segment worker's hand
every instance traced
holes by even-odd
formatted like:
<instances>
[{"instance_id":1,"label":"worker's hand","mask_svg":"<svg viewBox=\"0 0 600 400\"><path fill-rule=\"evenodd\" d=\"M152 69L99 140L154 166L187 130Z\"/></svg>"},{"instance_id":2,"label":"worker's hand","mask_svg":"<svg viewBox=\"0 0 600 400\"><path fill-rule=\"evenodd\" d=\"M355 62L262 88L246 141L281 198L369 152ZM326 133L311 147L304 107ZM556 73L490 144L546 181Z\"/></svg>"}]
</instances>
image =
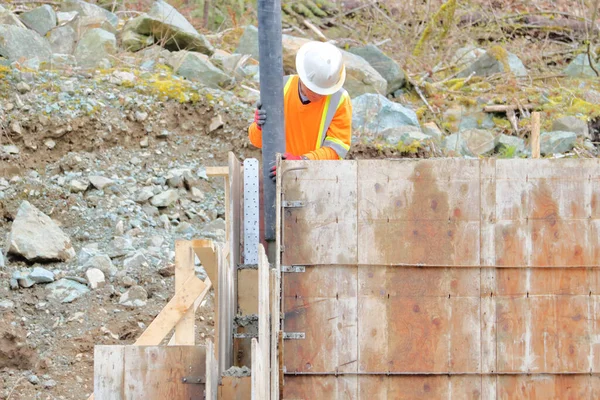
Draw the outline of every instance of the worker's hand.
<instances>
[{"instance_id":1,"label":"worker's hand","mask_svg":"<svg viewBox=\"0 0 600 400\"><path fill-rule=\"evenodd\" d=\"M260 101L258 101L255 105L256 109L255 112L254 121L257 125L260 130L262 130L262 127L266 121L266 110L262 110L262 105Z\"/></svg>"},{"instance_id":2,"label":"worker's hand","mask_svg":"<svg viewBox=\"0 0 600 400\"><path fill-rule=\"evenodd\" d=\"M303 156L297 156L287 152L282 155L282 159L287 160L306 160L307 158ZM276 166L272 166L270 170L270 174L269 175L271 179L272 179L274 183L276 180L277 171L277 167Z\"/></svg>"}]
</instances>

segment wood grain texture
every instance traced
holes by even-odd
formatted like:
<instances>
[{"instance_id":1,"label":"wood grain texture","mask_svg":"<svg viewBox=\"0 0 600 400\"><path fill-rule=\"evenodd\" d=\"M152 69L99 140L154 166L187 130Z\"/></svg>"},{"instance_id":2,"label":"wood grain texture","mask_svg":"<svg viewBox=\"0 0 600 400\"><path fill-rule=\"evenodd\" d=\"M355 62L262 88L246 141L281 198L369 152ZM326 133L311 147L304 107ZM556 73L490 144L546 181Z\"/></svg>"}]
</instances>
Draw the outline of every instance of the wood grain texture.
<instances>
[{"instance_id":1,"label":"wood grain texture","mask_svg":"<svg viewBox=\"0 0 600 400\"><path fill-rule=\"evenodd\" d=\"M258 244L258 297L259 341L262 371L259 377L261 381L262 395L261 399L270 395L270 369L269 367L271 359L270 353L271 345L270 302L270 265L262 244Z\"/></svg>"},{"instance_id":2,"label":"wood grain texture","mask_svg":"<svg viewBox=\"0 0 600 400\"><path fill-rule=\"evenodd\" d=\"M219 378L218 363L215 354L215 347L213 343L210 339L207 339L206 344L206 357L205 355L206 365L205 369L206 371L206 391L205 400L217 400L218 394Z\"/></svg>"},{"instance_id":3,"label":"wood grain texture","mask_svg":"<svg viewBox=\"0 0 600 400\"><path fill-rule=\"evenodd\" d=\"M218 398L221 400L251 400L251 376L242 377L224 376L222 378L222 383L219 387L219 394Z\"/></svg>"},{"instance_id":4,"label":"wood grain texture","mask_svg":"<svg viewBox=\"0 0 600 400\"><path fill-rule=\"evenodd\" d=\"M300 264L357 264L357 242L356 197L357 161L297 161L285 163L285 168L302 168L310 165L309 169L295 170L285 173L282 184L284 201L304 201L305 205L299 208L287 208L282 211L283 237L286 242L294 245L286 245L283 254L283 265Z\"/></svg>"},{"instance_id":5,"label":"wood grain texture","mask_svg":"<svg viewBox=\"0 0 600 400\"><path fill-rule=\"evenodd\" d=\"M175 289L176 293L182 290L186 281L191 277L195 277L194 264L194 253L191 241L181 240L175 241ZM190 308L178 323L175 329L174 340L173 345L195 345L195 308Z\"/></svg>"},{"instance_id":6,"label":"wood grain texture","mask_svg":"<svg viewBox=\"0 0 600 400\"><path fill-rule=\"evenodd\" d=\"M124 346L95 346L94 351L94 393L92 398L110 400L124 400L124 359L125 355L124 350Z\"/></svg>"},{"instance_id":7,"label":"wood grain texture","mask_svg":"<svg viewBox=\"0 0 600 400\"><path fill-rule=\"evenodd\" d=\"M144 399L149 400L182 399L203 398L205 388L203 384L182 384L182 378L187 376L200 377L205 377L205 346L125 346L124 350L125 392L124 400Z\"/></svg>"}]
</instances>

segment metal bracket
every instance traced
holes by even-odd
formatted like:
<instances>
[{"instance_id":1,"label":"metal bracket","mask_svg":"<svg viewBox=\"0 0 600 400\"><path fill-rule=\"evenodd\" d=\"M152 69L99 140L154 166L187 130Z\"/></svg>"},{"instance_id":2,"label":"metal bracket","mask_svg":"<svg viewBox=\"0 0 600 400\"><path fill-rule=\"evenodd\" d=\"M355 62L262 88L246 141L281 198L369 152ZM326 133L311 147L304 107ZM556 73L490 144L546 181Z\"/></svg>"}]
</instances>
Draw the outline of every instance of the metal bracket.
<instances>
[{"instance_id":1,"label":"metal bracket","mask_svg":"<svg viewBox=\"0 0 600 400\"><path fill-rule=\"evenodd\" d=\"M300 208L305 206L305 202L303 201L284 201L286 200L282 201L282 207L285 208Z\"/></svg>"},{"instance_id":2,"label":"metal bracket","mask_svg":"<svg viewBox=\"0 0 600 400\"><path fill-rule=\"evenodd\" d=\"M283 339L286 340L292 340L305 339L305 333L303 332L284 332L283 335Z\"/></svg>"},{"instance_id":3,"label":"metal bracket","mask_svg":"<svg viewBox=\"0 0 600 400\"><path fill-rule=\"evenodd\" d=\"M182 377L182 383L187 384L205 384L206 382L205 377L191 376L184 376L186 377Z\"/></svg>"},{"instance_id":4,"label":"metal bracket","mask_svg":"<svg viewBox=\"0 0 600 400\"><path fill-rule=\"evenodd\" d=\"M286 273L301 273L305 272L305 266L299 266L296 265L292 266L281 266L281 272Z\"/></svg>"}]
</instances>

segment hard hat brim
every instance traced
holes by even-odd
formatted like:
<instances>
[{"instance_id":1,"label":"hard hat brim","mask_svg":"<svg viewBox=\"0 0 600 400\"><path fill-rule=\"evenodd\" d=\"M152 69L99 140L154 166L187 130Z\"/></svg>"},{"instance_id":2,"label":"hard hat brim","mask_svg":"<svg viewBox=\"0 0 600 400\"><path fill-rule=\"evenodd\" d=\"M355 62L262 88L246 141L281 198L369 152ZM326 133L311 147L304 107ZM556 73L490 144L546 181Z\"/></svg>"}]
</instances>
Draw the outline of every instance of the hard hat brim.
<instances>
[{"instance_id":1,"label":"hard hat brim","mask_svg":"<svg viewBox=\"0 0 600 400\"><path fill-rule=\"evenodd\" d=\"M335 93L341 89L345 83L346 75L345 65L342 66L342 70L340 77L338 81L334 86L325 88L317 86L309 81L307 72L304 67L305 64L304 61L307 51L311 49L311 44L303 45L298 52L296 58L296 70L298 74L301 81L308 89L317 94L326 96L331 95Z\"/></svg>"}]
</instances>

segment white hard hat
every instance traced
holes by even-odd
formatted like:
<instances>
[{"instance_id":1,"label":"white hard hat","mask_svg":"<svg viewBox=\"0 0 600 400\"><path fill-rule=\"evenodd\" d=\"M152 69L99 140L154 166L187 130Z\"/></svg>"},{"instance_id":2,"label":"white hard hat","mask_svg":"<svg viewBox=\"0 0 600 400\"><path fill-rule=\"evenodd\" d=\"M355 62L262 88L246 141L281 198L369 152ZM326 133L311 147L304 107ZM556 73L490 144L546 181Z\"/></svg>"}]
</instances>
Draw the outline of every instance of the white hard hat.
<instances>
[{"instance_id":1,"label":"white hard hat","mask_svg":"<svg viewBox=\"0 0 600 400\"><path fill-rule=\"evenodd\" d=\"M296 56L296 69L301 81L307 88L316 93L322 95L330 95L341 89L345 81L346 73L341 51L336 47L330 43L316 42L312 41L305 44L301 47Z\"/></svg>"}]
</instances>

